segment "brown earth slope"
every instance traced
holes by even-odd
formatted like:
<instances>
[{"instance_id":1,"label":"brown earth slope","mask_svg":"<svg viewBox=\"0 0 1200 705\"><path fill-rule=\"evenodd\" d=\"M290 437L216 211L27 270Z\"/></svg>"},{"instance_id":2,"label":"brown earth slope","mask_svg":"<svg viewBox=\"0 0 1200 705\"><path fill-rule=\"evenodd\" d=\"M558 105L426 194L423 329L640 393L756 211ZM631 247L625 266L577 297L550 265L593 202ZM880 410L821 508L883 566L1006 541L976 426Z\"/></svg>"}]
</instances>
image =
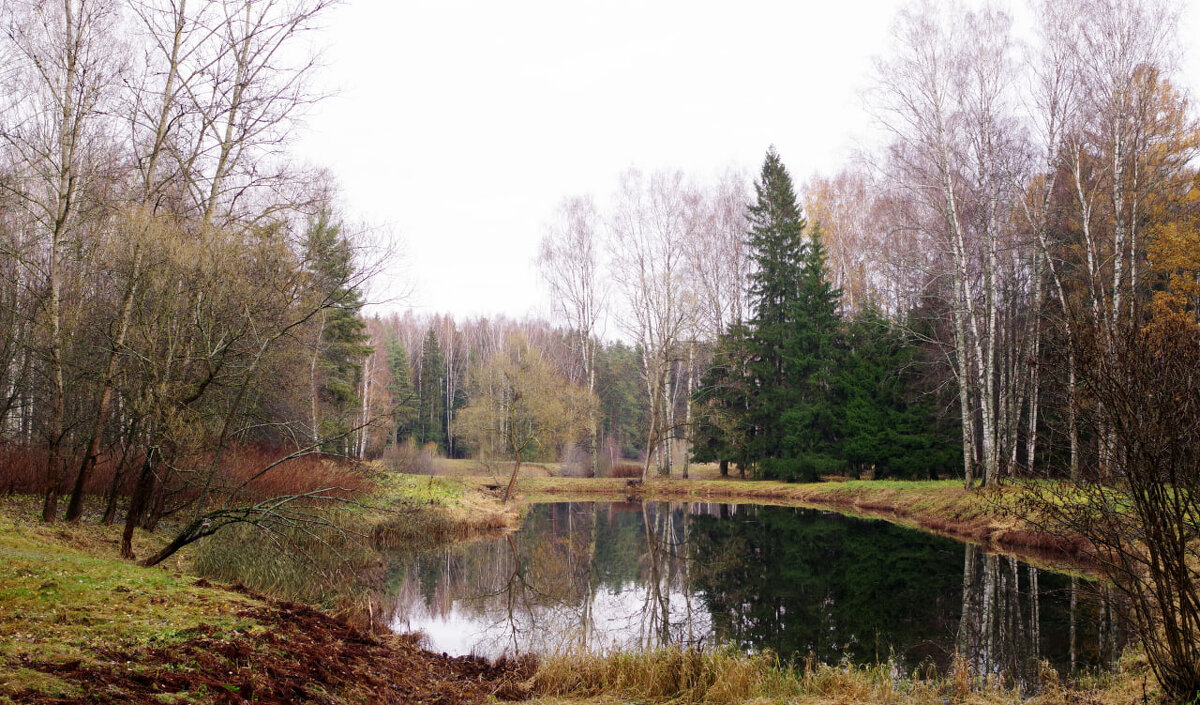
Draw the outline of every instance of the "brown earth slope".
<instances>
[{"instance_id":1,"label":"brown earth slope","mask_svg":"<svg viewBox=\"0 0 1200 705\"><path fill-rule=\"evenodd\" d=\"M82 703L164 703L176 698L190 702L241 703L329 703L354 702L450 705L487 702L490 697L505 700L526 698L525 683L536 668L531 659L491 662L474 656L450 657L420 649L412 636L372 636L322 614L307 606L251 597L262 603L239 611L238 616L259 626L243 632L202 623L177 635L183 639L165 647L142 647L130 649L95 648L87 661L22 660L21 667L54 677L57 681L78 686L78 695L53 695L33 690L20 690L11 695L16 702L69 704ZM209 587L203 580L196 587Z\"/></svg>"}]
</instances>

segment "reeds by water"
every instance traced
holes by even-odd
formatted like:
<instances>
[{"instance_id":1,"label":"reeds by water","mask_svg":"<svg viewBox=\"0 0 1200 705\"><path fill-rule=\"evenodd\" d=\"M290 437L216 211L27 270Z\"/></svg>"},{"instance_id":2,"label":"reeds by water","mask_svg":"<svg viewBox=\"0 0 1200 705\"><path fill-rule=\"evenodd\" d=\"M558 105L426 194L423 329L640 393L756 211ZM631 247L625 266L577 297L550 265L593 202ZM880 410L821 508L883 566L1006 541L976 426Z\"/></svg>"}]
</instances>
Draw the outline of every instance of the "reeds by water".
<instances>
[{"instance_id":1,"label":"reeds by water","mask_svg":"<svg viewBox=\"0 0 1200 705\"><path fill-rule=\"evenodd\" d=\"M1140 671L1131 678L1129 673L1089 679L1065 688L1052 668L1044 666L1034 695L999 676L979 677L964 660L957 658L946 675L929 668L910 674L889 661L872 666L818 664L811 660L799 665L784 664L771 652L745 654L732 649L703 650L670 647L641 652L622 652L606 655L574 653L543 659L530 685L534 695L544 698L607 698L706 705L759 702L925 705L932 703L959 703L977 705L1100 703L1128 702L1129 684L1146 675L1133 662L1123 664Z\"/></svg>"}]
</instances>

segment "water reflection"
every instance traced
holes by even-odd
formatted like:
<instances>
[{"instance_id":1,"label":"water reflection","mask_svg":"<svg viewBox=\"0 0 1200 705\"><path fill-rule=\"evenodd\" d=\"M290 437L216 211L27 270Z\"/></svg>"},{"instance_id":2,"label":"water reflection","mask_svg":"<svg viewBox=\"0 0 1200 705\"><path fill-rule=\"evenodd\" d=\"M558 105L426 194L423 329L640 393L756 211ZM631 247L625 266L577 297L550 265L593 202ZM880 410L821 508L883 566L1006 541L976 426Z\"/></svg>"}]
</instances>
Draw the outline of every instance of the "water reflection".
<instances>
[{"instance_id":1,"label":"water reflection","mask_svg":"<svg viewBox=\"0 0 1200 705\"><path fill-rule=\"evenodd\" d=\"M1042 656L1059 668L1074 674L1081 667L1107 667L1115 662L1125 644L1126 635L1116 610L1117 602L1108 586L1040 570L1009 556L988 555L977 546L967 544L963 561L962 606L955 645L959 655L969 663L977 677L1009 673L1023 682L1035 682Z\"/></svg>"},{"instance_id":2,"label":"water reflection","mask_svg":"<svg viewBox=\"0 0 1200 705\"><path fill-rule=\"evenodd\" d=\"M460 546L395 563L389 572L394 629L424 631L431 648L456 654L551 653L573 648L601 651L673 644L702 645L729 643L747 650L770 648L787 658L873 663L890 660L905 670L930 662L944 671L958 653L979 677L1004 673L1024 682L1036 674L1042 657L1064 672L1111 663L1124 641L1111 594L1089 582L1027 565L1007 556L988 555L978 547L876 521L862 520L814 510L746 505L573 503L534 506L520 532L503 539Z\"/></svg>"}]
</instances>

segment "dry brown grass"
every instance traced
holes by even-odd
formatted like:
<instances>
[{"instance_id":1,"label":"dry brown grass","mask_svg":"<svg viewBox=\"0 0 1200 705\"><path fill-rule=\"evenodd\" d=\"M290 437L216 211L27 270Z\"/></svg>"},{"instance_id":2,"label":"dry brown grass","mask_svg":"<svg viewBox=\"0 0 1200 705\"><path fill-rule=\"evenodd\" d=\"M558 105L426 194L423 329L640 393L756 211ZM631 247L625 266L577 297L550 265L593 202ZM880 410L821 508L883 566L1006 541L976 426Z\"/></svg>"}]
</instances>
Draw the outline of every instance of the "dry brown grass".
<instances>
[{"instance_id":1,"label":"dry brown grass","mask_svg":"<svg viewBox=\"0 0 1200 705\"><path fill-rule=\"evenodd\" d=\"M968 705L1004 705L1026 703L1037 705L1113 705L1138 701L1142 693L1140 685L1147 675L1145 664L1134 657L1123 660L1117 673L1063 687L1053 669L1044 668L1038 695L1024 695L1018 688L995 679L979 680L963 662L957 662L949 675L921 674L916 677L899 673L891 665L865 666L807 664L796 668L781 663L770 653L743 654L735 651L702 651L666 648L646 652L620 653L604 656L574 653L543 660L531 683L536 703L670 702L703 705L728 705L734 703L794 703L799 705L858 704L927 705L935 702Z\"/></svg>"},{"instance_id":2,"label":"dry brown grass","mask_svg":"<svg viewBox=\"0 0 1200 705\"><path fill-rule=\"evenodd\" d=\"M609 476L613 478L640 478L644 467L633 464L616 464L610 471Z\"/></svg>"}]
</instances>

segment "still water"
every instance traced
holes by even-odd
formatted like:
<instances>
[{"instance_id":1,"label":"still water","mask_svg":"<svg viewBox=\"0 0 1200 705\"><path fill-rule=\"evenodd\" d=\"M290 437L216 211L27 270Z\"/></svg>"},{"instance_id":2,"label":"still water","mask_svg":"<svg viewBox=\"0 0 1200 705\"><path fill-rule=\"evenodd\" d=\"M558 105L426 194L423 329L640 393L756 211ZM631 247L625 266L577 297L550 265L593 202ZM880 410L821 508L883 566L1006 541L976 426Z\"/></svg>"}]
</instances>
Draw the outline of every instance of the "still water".
<instances>
[{"instance_id":1,"label":"still water","mask_svg":"<svg viewBox=\"0 0 1200 705\"><path fill-rule=\"evenodd\" d=\"M428 649L456 654L559 653L571 648L598 651L641 649L667 644L708 646L730 644L749 651L769 648L787 659L870 664L889 661L908 671L929 663L944 671L957 653L972 663L978 673L993 672L1032 677L1044 658L1062 673L1108 665L1123 646L1125 635L1111 591L1085 580L1028 565L1011 557L989 554L976 546L886 523L802 508L692 503L562 503L533 506L519 532L505 538L471 543L398 561L389 568L388 583L394 630L424 632Z\"/></svg>"}]
</instances>

